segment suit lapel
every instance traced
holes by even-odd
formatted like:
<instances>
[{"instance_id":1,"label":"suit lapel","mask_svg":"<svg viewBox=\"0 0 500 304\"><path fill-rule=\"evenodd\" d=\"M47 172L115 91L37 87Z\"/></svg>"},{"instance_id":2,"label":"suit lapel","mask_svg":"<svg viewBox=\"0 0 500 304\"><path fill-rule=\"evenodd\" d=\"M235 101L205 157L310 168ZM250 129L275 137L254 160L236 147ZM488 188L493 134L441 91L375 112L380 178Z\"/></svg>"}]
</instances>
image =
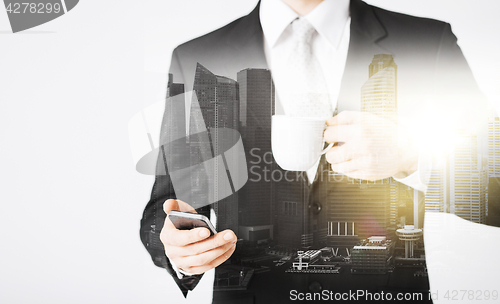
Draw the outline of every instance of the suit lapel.
<instances>
[{"instance_id":1,"label":"suit lapel","mask_svg":"<svg viewBox=\"0 0 500 304\"><path fill-rule=\"evenodd\" d=\"M350 28L350 38L348 54L340 91L338 103L338 111L340 112L345 110L360 111L360 91L363 84L368 78L368 67L374 55L383 53L386 54L392 54L392 52L384 46L384 41L387 36L387 32L380 22L370 6L360 0L352 0L350 4L351 25Z\"/></svg>"},{"instance_id":2,"label":"suit lapel","mask_svg":"<svg viewBox=\"0 0 500 304\"><path fill-rule=\"evenodd\" d=\"M228 34L225 42L228 47L232 48L236 57L241 59L243 68L259 68L268 69L267 63L264 52L263 37L263 32L261 27L259 14L260 6L260 1L252 12L248 15L240 19L230 33Z\"/></svg>"}]
</instances>

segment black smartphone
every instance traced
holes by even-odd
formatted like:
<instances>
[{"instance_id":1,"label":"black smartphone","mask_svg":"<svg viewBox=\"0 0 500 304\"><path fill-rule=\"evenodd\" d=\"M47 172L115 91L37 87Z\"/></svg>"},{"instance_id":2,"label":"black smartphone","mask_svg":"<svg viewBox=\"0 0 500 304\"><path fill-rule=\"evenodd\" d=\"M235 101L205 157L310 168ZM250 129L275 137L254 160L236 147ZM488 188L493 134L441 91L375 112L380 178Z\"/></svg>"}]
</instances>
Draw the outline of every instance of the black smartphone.
<instances>
[{"instance_id":1,"label":"black smartphone","mask_svg":"<svg viewBox=\"0 0 500 304\"><path fill-rule=\"evenodd\" d=\"M184 212L173 210L169 212L168 217L177 229L182 230L189 230L194 228L203 227L209 229L211 236L217 233L216 229L207 217L203 215L194 213Z\"/></svg>"}]
</instances>

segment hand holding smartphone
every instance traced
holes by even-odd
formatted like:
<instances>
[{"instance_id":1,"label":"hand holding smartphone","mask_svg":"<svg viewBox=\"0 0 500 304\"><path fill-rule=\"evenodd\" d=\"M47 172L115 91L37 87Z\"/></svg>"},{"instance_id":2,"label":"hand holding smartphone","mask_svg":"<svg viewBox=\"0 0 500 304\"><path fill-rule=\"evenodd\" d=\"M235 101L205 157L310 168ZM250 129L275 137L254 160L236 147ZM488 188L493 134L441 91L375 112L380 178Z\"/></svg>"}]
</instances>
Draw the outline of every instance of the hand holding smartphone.
<instances>
[{"instance_id":1,"label":"hand holding smartphone","mask_svg":"<svg viewBox=\"0 0 500 304\"><path fill-rule=\"evenodd\" d=\"M220 265L228 259L235 251L237 239L233 231L228 229L218 233L207 217L196 213L190 205L180 200L169 199L163 204L164 212L168 215L166 219L160 235L160 239L164 246L166 255L170 260L179 270L189 274L201 274Z\"/></svg>"}]
</instances>

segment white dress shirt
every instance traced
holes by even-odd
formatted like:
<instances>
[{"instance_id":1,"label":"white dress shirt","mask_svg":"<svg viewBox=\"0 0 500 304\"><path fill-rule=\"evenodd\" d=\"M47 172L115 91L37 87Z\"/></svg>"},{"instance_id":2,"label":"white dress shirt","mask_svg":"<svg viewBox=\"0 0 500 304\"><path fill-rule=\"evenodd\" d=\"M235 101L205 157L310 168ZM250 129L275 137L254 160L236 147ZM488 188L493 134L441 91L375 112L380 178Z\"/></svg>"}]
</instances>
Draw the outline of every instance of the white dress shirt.
<instances>
[{"instance_id":1,"label":"white dress shirt","mask_svg":"<svg viewBox=\"0 0 500 304\"><path fill-rule=\"evenodd\" d=\"M309 13L303 17L317 30L311 39L312 47L312 52L322 67L323 76L325 80L332 105L332 109L336 108L343 74L347 58L350 34L349 0L327 0L322 2ZM260 10L260 18L264 36L264 49L267 62L272 74L276 89L276 114L288 114L287 101L280 99L280 93L289 89L290 79L293 75L287 74L284 68L288 63L293 45L293 30L291 23L300 16L281 0L262 0ZM314 180L319 163L319 159L315 165L306 172L310 184Z\"/></svg>"},{"instance_id":2,"label":"white dress shirt","mask_svg":"<svg viewBox=\"0 0 500 304\"><path fill-rule=\"evenodd\" d=\"M293 76L286 73L285 67L288 63L293 45L293 29L291 24L297 17L306 18L317 31L312 38L312 53L320 63L332 104L332 109L336 109L342 79L346 63L350 37L350 27L349 0L324 0L305 16L301 16L281 0L262 0L260 7L260 18L264 39L264 49L267 62L273 76L273 80L276 88L276 114L287 114L287 100L280 100L280 93L290 88L289 84L294 82L288 80ZM425 178L419 174L425 170L419 170L406 178L396 180L420 191L425 191ZM310 183L314 180L319 163L319 159L314 166L305 172ZM419 159L419 169L422 163ZM362 102L359 100L351 102Z\"/></svg>"}]
</instances>

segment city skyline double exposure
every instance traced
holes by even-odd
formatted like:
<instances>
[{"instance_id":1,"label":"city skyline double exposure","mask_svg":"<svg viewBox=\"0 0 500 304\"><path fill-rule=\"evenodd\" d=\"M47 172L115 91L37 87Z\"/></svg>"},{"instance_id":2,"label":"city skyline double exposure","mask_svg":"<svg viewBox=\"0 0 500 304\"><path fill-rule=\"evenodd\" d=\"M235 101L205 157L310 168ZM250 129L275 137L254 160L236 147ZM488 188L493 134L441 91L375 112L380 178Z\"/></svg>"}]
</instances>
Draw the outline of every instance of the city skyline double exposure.
<instances>
[{"instance_id":1,"label":"city skyline double exposure","mask_svg":"<svg viewBox=\"0 0 500 304\"><path fill-rule=\"evenodd\" d=\"M295 273L338 274L342 276L370 274L375 275L387 275L396 281L403 277L412 278L415 286L426 286L425 250L422 237L424 212L447 212L477 223L487 222L488 198L488 190L499 189L488 185L488 165L479 136L464 130L456 129L457 139L447 148L452 152L440 157L438 164L422 174L428 179L425 194L391 177L377 180L354 179L333 171L325 158L321 158L314 181L310 181L304 172L292 172L281 169L274 160L271 147L271 118L279 101L269 69L246 68L237 72L236 80L215 74L198 62L196 67L191 104L185 105L185 84L173 82L175 75L169 74L167 93L168 117L163 118L162 136L177 139L183 134L196 134L186 141L191 148L187 150L165 144L157 163L167 165L162 174L183 167L182 162L174 161L176 154L192 165L219 155L217 143L221 134L213 130L230 129L241 135L243 153L234 156L245 160L248 181L237 191L232 184L224 183L220 177L230 175L227 165L207 176L206 171L199 174L181 176L178 180L184 182L183 191L195 193L203 200L213 202L212 207L217 217L217 230L232 229L238 237L240 245L232 258L220 267L227 268L228 277L240 278L227 286L223 284L224 278L216 277L215 289L245 289L254 272L270 269L272 273ZM368 78L360 88L359 109L364 113L382 118L369 127L381 134L379 140L381 149L397 149L398 129L393 127L402 120L398 113L398 66L391 54L376 54L367 66ZM490 157L498 155L499 118L490 121L490 145ZM229 193L219 199L214 195L210 200L207 193ZM216 181L204 186L203 179ZM176 98L182 106L172 107ZM201 208L196 201L183 200ZM189 121L178 120L190 115ZM200 149L206 143L210 149ZM189 108L191 113L187 116L185 110ZM228 163L227 157L221 163Z\"/></svg>"}]
</instances>

